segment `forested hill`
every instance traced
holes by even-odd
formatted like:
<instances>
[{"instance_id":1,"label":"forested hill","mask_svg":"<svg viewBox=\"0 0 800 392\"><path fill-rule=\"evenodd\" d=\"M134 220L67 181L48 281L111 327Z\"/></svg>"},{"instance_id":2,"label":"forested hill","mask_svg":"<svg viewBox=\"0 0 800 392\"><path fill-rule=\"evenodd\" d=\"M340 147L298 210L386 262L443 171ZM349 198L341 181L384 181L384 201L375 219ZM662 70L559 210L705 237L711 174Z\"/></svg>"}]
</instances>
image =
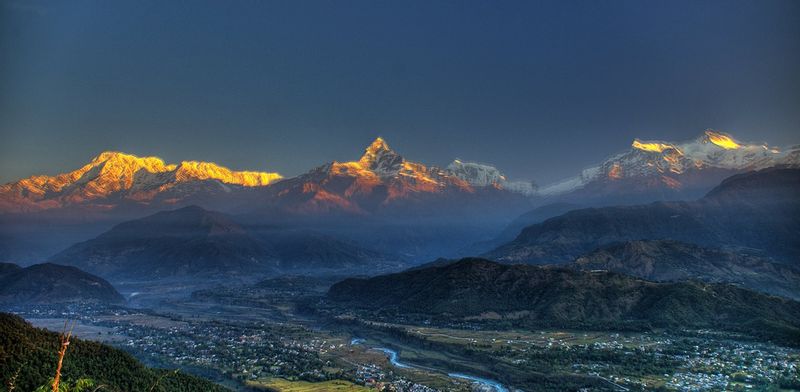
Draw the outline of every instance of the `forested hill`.
<instances>
[{"instance_id":1,"label":"forested hill","mask_svg":"<svg viewBox=\"0 0 800 392\"><path fill-rule=\"evenodd\" d=\"M116 304L121 304L125 302L124 297L108 282L101 278L74 267L49 263L37 264L24 268L8 263L0 263L0 304L48 304L72 302L86 302Z\"/></svg>"},{"instance_id":2,"label":"forested hill","mask_svg":"<svg viewBox=\"0 0 800 392\"><path fill-rule=\"evenodd\" d=\"M463 259L455 263L363 279L350 278L335 284L329 290L327 298L336 307L350 313L357 312L368 318L400 317L446 323L483 323L494 327L503 326L530 328L620 329L679 328L700 329L709 328L741 332L763 338L797 342L800 335L800 302L769 296L730 285L695 282L655 283L615 273L579 271L569 269L526 265L505 265L482 259Z\"/></svg>"},{"instance_id":3,"label":"forested hill","mask_svg":"<svg viewBox=\"0 0 800 392\"><path fill-rule=\"evenodd\" d=\"M95 381L96 385L106 385L103 390L127 392L152 391L174 392L205 391L227 391L229 390L204 379L168 370L148 368L127 353L103 344L72 338L63 363L62 379L68 382L83 378L89 378ZM7 390L11 381L15 391L28 392L48 383L55 373L59 343L58 334L34 327L18 316L0 312L0 390Z\"/></svg>"}]
</instances>

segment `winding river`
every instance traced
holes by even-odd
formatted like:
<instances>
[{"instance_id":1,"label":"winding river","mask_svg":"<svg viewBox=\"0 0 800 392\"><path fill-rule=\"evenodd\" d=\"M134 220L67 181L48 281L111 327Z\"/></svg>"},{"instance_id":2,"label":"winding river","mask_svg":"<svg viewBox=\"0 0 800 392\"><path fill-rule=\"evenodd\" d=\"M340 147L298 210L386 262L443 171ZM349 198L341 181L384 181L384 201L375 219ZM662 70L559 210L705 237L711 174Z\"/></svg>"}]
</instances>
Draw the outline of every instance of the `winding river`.
<instances>
[{"instance_id":1,"label":"winding river","mask_svg":"<svg viewBox=\"0 0 800 392\"><path fill-rule=\"evenodd\" d=\"M480 384L488 386L496 392L509 392L509 390L501 384L493 380L486 379L468 375L459 373L448 373L448 377L464 379Z\"/></svg>"},{"instance_id":2,"label":"winding river","mask_svg":"<svg viewBox=\"0 0 800 392\"><path fill-rule=\"evenodd\" d=\"M400 362L398 358L398 354L396 351L386 348L379 347L374 349L380 351L381 351L387 354L390 362L393 366L400 368L412 368L413 366Z\"/></svg>"},{"instance_id":3,"label":"winding river","mask_svg":"<svg viewBox=\"0 0 800 392\"><path fill-rule=\"evenodd\" d=\"M509 392L509 390L497 381L487 379L460 373L446 373L449 377L463 379L491 388L492 391L497 392ZM423 367L401 362L399 359L398 353L394 350L383 347L376 347L375 350L381 351L388 355L388 359L393 366L400 368L414 368L426 370L432 370L432 369Z\"/></svg>"}]
</instances>

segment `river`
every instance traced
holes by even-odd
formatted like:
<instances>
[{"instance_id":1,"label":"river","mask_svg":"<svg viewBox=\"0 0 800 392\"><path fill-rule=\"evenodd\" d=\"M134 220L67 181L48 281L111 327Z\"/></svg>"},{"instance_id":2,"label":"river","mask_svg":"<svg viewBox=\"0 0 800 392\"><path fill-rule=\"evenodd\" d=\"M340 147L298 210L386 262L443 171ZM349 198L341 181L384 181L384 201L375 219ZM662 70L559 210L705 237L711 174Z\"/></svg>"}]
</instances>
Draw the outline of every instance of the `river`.
<instances>
[{"instance_id":1,"label":"river","mask_svg":"<svg viewBox=\"0 0 800 392\"><path fill-rule=\"evenodd\" d=\"M510 392L507 388L498 382L496 381L460 373L446 373L449 377L463 379L488 387L494 392ZM391 364L399 368L416 368L426 370L432 370L432 369L401 362L399 359L398 353L394 350L383 347L377 347L373 349L386 353Z\"/></svg>"},{"instance_id":2,"label":"river","mask_svg":"<svg viewBox=\"0 0 800 392\"><path fill-rule=\"evenodd\" d=\"M459 373L448 373L449 377L465 379L472 381L472 382L487 386L493 389L494 392L509 392L509 390L501 384L493 380L486 379L468 375Z\"/></svg>"}]
</instances>

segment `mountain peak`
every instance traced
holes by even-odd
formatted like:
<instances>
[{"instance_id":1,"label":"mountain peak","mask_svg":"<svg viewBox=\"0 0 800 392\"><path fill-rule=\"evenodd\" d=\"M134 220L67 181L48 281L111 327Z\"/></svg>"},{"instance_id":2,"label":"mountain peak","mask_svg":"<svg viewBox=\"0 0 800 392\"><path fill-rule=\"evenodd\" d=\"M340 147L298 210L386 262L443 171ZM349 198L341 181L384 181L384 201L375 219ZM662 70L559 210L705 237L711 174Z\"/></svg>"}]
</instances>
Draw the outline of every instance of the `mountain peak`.
<instances>
[{"instance_id":1,"label":"mountain peak","mask_svg":"<svg viewBox=\"0 0 800 392\"><path fill-rule=\"evenodd\" d=\"M722 148L728 150L734 149L738 149L742 146L731 136L722 132L716 131L712 129L707 129L701 139L705 143L709 142Z\"/></svg>"},{"instance_id":2,"label":"mountain peak","mask_svg":"<svg viewBox=\"0 0 800 392\"><path fill-rule=\"evenodd\" d=\"M104 162L109 160L129 158L139 158L131 154L127 154L123 152L117 151L107 150L109 151L104 151L99 154L92 159L92 162Z\"/></svg>"},{"instance_id":3,"label":"mountain peak","mask_svg":"<svg viewBox=\"0 0 800 392\"><path fill-rule=\"evenodd\" d=\"M125 153L116 151L104 151L95 157L92 161L90 165L97 166L101 164L122 168L128 168L137 170L142 168L154 173L175 170L175 165L168 165L160 158L151 156L149 157L139 157L135 155Z\"/></svg>"},{"instance_id":4,"label":"mountain peak","mask_svg":"<svg viewBox=\"0 0 800 392\"><path fill-rule=\"evenodd\" d=\"M700 137L696 139L694 143L701 145L711 144L725 150L735 150L746 146L742 144L729 134L711 129L706 129ZM682 149L675 144L661 141L644 141L637 138L633 141L631 146L635 149L643 151L660 153L672 151L683 155Z\"/></svg>"},{"instance_id":5,"label":"mountain peak","mask_svg":"<svg viewBox=\"0 0 800 392\"><path fill-rule=\"evenodd\" d=\"M473 185L480 186L501 185L506 182L506 178L498 169L493 166L489 165L471 162L465 162L459 159L456 159L447 166L447 170L453 175Z\"/></svg>"},{"instance_id":6,"label":"mountain peak","mask_svg":"<svg viewBox=\"0 0 800 392\"><path fill-rule=\"evenodd\" d=\"M358 162L362 168L385 174L394 173L400 169L404 160L402 156L393 151L388 145L383 138L378 137L367 147L364 154Z\"/></svg>"},{"instance_id":7,"label":"mountain peak","mask_svg":"<svg viewBox=\"0 0 800 392\"><path fill-rule=\"evenodd\" d=\"M391 151L391 149L386 142L382 137L378 137L367 147L366 151L369 152L374 152L372 153L382 150L387 151Z\"/></svg>"}]
</instances>

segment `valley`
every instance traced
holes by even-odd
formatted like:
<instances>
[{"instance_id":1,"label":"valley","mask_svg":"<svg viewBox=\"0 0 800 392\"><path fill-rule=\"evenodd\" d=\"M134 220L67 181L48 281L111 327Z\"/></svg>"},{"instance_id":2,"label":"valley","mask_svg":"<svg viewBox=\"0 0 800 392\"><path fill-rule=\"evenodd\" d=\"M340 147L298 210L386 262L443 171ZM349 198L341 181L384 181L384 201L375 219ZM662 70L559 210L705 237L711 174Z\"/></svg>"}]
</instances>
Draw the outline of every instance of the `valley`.
<instances>
[{"instance_id":1,"label":"valley","mask_svg":"<svg viewBox=\"0 0 800 392\"><path fill-rule=\"evenodd\" d=\"M800 0L521 0L488 1L262 0L229 1L77 0L0 0L0 392L800 392L800 67Z\"/></svg>"},{"instance_id":2,"label":"valley","mask_svg":"<svg viewBox=\"0 0 800 392\"><path fill-rule=\"evenodd\" d=\"M218 388L241 391L313 392L318 391L483 392L580 391L790 391L800 389L800 272L796 264L800 170L782 166L732 175L695 200L592 207L590 199L542 205L511 219L539 196L521 183L509 181L492 167L458 161L444 170L407 161L378 138L358 161L327 164L300 176L261 185L240 184L227 201L261 200L253 209L217 211L192 196L185 200L194 204L154 212L148 210L47 256L46 262L29 266L0 263L0 308L56 333L75 321L75 337L120 349L141 362L138 383L162 371L174 382L199 383L213 381ZM140 171L174 170L150 159L109 153L91 163L101 169L97 181L111 181L119 167ZM768 163L795 155L763 152L751 145L744 156L713 144L710 133L690 146L716 163L766 155ZM217 177L195 173L195 177L156 176L173 190L198 181L205 185ZM648 151L641 142L619 160L655 159L666 151ZM41 382L43 375L30 373L24 364L12 362L1 370L10 377L20 368L27 382ZM102 380L108 375L89 366L82 372ZM59 196L68 205L52 208L70 215L72 198ZM137 199L134 186L115 191ZM597 177L585 186L610 185ZM56 178L66 181L89 172ZM464 218L453 215L477 210Z\"/></svg>"},{"instance_id":3,"label":"valley","mask_svg":"<svg viewBox=\"0 0 800 392\"><path fill-rule=\"evenodd\" d=\"M582 388L613 391L634 390L742 390L771 388L790 390L799 384L800 348L764 342L742 334L699 329L659 329L648 331L585 331L566 329L490 329L464 323L456 328L423 323L386 322L345 316L331 318L314 310L313 306L325 293L332 280L286 277L269 279L253 285L205 288L189 296L165 300L151 308L137 308L72 304L68 308L36 305L9 309L40 326L59 331L65 319L79 320L78 337L105 342L129 352L151 366L179 368L186 372L206 377L236 390L272 389L286 391L343 390L392 386L400 391L494 391L559 390Z\"/></svg>"}]
</instances>

